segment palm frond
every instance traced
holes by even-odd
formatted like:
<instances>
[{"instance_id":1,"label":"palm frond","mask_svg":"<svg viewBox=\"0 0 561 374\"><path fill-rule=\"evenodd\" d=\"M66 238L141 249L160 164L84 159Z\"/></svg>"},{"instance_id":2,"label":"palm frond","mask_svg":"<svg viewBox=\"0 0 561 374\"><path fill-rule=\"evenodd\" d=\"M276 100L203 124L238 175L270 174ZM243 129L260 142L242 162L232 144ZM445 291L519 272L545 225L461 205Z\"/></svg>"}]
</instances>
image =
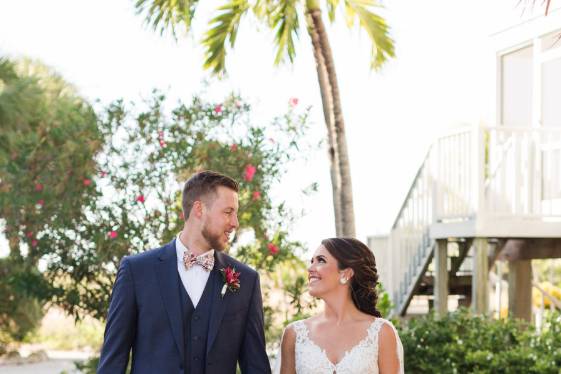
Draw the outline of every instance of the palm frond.
<instances>
[{"instance_id":1,"label":"palm frond","mask_svg":"<svg viewBox=\"0 0 561 374\"><path fill-rule=\"evenodd\" d=\"M237 34L241 18L246 13L250 6L247 0L230 0L230 2L218 8L218 14L209 22L210 28L206 33L202 43L206 47L204 69L210 69L216 74L225 71L226 43L229 42L230 47L234 47Z\"/></svg>"},{"instance_id":2,"label":"palm frond","mask_svg":"<svg viewBox=\"0 0 561 374\"><path fill-rule=\"evenodd\" d=\"M328 14L330 22L334 22L335 20L335 11L339 4L339 0L327 0L327 4Z\"/></svg>"},{"instance_id":3,"label":"palm frond","mask_svg":"<svg viewBox=\"0 0 561 374\"><path fill-rule=\"evenodd\" d=\"M146 24L162 34L167 30L170 30L173 36L176 37L176 26L183 24L187 33L190 29L192 20L194 16L198 0L136 0L135 7L137 14L144 14Z\"/></svg>"},{"instance_id":4,"label":"palm frond","mask_svg":"<svg viewBox=\"0 0 561 374\"><path fill-rule=\"evenodd\" d=\"M347 22L349 27L353 27L355 19L358 19L360 27L366 31L372 43L371 59L371 69L379 69L387 59L395 56L394 43L389 34L389 27L384 19L380 16L372 11L371 9L375 7L380 7L378 3L374 0L345 0L345 6Z\"/></svg>"},{"instance_id":5,"label":"palm frond","mask_svg":"<svg viewBox=\"0 0 561 374\"><path fill-rule=\"evenodd\" d=\"M298 33L299 23L297 7L298 0L280 0L272 10L270 15L271 25L275 32L275 39L277 52L275 58L275 64L279 64L287 58L293 63L295 55L295 39L298 39Z\"/></svg>"}]
</instances>

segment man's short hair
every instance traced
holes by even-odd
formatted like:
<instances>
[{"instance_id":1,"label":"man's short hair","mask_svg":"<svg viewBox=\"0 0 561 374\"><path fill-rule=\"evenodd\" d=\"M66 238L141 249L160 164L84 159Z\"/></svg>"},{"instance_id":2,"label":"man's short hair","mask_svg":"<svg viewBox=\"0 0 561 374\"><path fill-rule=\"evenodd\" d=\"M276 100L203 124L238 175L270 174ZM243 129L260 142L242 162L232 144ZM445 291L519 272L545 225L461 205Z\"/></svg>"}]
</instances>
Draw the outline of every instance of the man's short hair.
<instances>
[{"instance_id":1,"label":"man's short hair","mask_svg":"<svg viewBox=\"0 0 561 374\"><path fill-rule=\"evenodd\" d=\"M236 192L239 190L239 183L230 177L214 171L206 170L192 175L186 182L183 189L182 200L182 206L185 220L187 220L193 206L194 202L211 193L215 193L218 186L222 186L230 189Z\"/></svg>"}]
</instances>

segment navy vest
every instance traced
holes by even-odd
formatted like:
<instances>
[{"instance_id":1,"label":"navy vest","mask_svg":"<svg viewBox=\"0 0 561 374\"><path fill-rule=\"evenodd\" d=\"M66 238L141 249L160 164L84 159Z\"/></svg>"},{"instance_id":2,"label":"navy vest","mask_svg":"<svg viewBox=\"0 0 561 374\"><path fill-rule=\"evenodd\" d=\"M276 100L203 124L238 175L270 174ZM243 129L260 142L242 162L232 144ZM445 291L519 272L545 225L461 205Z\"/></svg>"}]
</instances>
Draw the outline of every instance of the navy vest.
<instances>
[{"instance_id":1,"label":"navy vest","mask_svg":"<svg viewBox=\"0 0 561 374\"><path fill-rule=\"evenodd\" d=\"M214 281L213 277L217 276L213 270L210 274L204 290L196 308L194 308L193 304L181 281L180 282L180 288L184 333L185 340L184 344L185 350L185 373L190 374L201 374L205 373L205 367L206 349L212 303L214 292Z\"/></svg>"}]
</instances>

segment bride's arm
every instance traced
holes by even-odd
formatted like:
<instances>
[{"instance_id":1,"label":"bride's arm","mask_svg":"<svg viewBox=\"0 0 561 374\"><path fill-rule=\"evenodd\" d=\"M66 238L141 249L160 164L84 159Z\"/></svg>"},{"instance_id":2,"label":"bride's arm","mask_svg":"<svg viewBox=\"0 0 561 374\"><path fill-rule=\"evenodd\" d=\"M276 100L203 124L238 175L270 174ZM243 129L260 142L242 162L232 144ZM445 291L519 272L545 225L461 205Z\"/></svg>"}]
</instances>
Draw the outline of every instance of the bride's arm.
<instances>
[{"instance_id":1,"label":"bride's arm","mask_svg":"<svg viewBox=\"0 0 561 374\"><path fill-rule=\"evenodd\" d=\"M295 365L295 347L296 333L292 327L288 325L284 331L281 344L281 365L280 374L296 374Z\"/></svg>"},{"instance_id":2,"label":"bride's arm","mask_svg":"<svg viewBox=\"0 0 561 374\"><path fill-rule=\"evenodd\" d=\"M384 323L380 330L378 339L379 343L378 352L378 365L380 374L390 374L403 373L404 369L400 367L400 361L399 356L400 352L400 344L398 344L398 338L396 338L396 332L390 324Z\"/></svg>"}]
</instances>

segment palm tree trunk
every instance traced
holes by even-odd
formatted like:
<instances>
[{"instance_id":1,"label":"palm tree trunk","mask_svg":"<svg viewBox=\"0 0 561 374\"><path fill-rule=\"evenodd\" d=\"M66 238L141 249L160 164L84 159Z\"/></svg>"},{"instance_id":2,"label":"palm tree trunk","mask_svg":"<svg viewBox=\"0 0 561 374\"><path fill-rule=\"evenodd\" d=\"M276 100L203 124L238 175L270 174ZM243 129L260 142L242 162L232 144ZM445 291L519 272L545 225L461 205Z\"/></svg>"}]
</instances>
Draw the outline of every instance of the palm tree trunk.
<instances>
[{"instance_id":1,"label":"palm tree trunk","mask_svg":"<svg viewBox=\"0 0 561 374\"><path fill-rule=\"evenodd\" d=\"M328 133L329 149L333 193L336 219L336 230L337 236L355 237L355 226L351 174L345 132L345 128L340 99L340 95L338 86L333 57L318 3L309 0L307 12L308 31L311 36L321 93L325 119Z\"/></svg>"}]
</instances>

